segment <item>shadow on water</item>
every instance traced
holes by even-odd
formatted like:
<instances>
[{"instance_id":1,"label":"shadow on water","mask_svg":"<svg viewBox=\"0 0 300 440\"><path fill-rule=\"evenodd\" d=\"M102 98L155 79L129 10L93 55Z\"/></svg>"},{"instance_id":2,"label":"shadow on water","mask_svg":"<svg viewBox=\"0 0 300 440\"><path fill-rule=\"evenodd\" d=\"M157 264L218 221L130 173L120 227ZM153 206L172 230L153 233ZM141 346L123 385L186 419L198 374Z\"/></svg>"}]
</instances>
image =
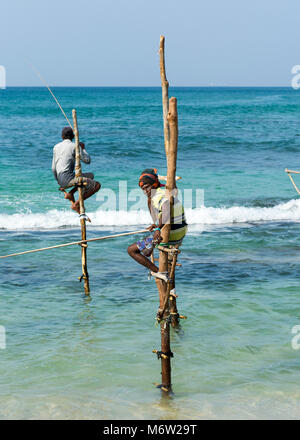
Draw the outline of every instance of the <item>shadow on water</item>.
<instances>
[{"instance_id":1,"label":"shadow on water","mask_svg":"<svg viewBox=\"0 0 300 440\"><path fill-rule=\"evenodd\" d=\"M160 397L160 399L157 404L158 407L163 413L159 419L164 420L171 419L169 418L176 420L180 419L180 409L177 405L176 400L177 399L175 398L180 397L173 392L169 394L162 393Z\"/></svg>"},{"instance_id":2,"label":"shadow on water","mask_svg":"<svg viewBox=\"0 0 300 440\"><path fill-rule=\"evenodd\" d=\"M176 327L170 327L171 332L171 336L174 336L179 338L180 339L184 338L185 334L183 328L182 329L181 324L180 324Z\"/></svg>"}]
</instances>

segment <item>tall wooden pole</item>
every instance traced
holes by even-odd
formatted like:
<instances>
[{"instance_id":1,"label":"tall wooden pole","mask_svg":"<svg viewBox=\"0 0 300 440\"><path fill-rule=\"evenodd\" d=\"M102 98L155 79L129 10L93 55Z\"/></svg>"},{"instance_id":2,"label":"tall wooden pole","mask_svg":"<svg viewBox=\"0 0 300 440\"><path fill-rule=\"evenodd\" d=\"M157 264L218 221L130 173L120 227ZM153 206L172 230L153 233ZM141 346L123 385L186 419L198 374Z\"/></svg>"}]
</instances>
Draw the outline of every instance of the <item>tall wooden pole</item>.
<instances>
[{"instance_id":1,"label":"tall wooden pole","mask_svg":"<svg viewBox=\"0 0 300 440\"><path fill-rule=\"evenodd\" d=\"M164 139L166 156L168 162L168 155L170 140L170 128L168 116L169 112L169 94L168 96L169 83L166 77L165 60L165 38L162 34L160 37L160 46L159 50L160 60L160 71L162 91L163 118L164 134ZM172 314L172 318L171 322L173 327L178 327L179 325L178 314L176 302L176 298L172 296L172 300L170 304L170 311ZM175 271L174 276L170 287L173 289L175 288ZM165 260L167 257L165 256L164 262L164 266L168 267ZM176 180L174 183L174 189L176 186ZM177 159L177 152L176 157ZM176 179L176 173L175 176Z\"/></svg>"},{"instance_id":2,"label":"tall wooden pole","mask_svg":"<svg viewBox=\"0 0 300 440\"><path fill-rule=\"evenodd\" d=\"M159 51L160 57L160 69L161 81L162 91L163 113L164 138L165 145L166 157L168 155L169 143L169 124L167 118L169 110L169 99L168 92L169 84L166 77L165 66L165 37L160 35L160 47Z\"/></svg>"},{"instance_id":3,"label":"tall wooden pole","mask_svg":"<svg viewBox=\"0 0 300 440\"><path fill-rule=\"evenodd\" d=\"M74 108L72 111L73 121L75 140L75 176L81 184L78 188L79 195L80 211L80 219L82 240L86 240L86 222L84 201L83 197L82 174L80 159L80 154L79 135L76 110ZM89 295L90 291L89 284L89 277L87 267L87 244L81 243L82 268L82 278L84 281L84 286L85 294Z\"/></svg>"},{"instance_id":4,"label":"tall wooden pole","mask_svg":"<svg viewBox=\"0 0 300 440\"><path fill-rule=\"evenodd\" d=\"M166 393L171 392L171 358L172 356L170 344L170 311L169 304L166 308L165 306L168 302L169 290L167 284L162 281L157 279L156 281L159 293L160 310L163 310L163 314L161 317L161 349L160 356L161 360L162 378L161 389ZM176 187L176 163L177 157L178 127L177 100L173 96L169 101L169 112L167 118L170 129L170 140L167 158L167 173L166 196L169 200L169 214L171 218L172 209L174 201L173 192ZM168 252L160 250L159 261L159 271L164 272L168 271ZM170 221L162 228L161 234L163 243L168 243L171 226Z\"/></svg>"},{"instance_id":5,"label":"tall wooden pole","mask_svg":"<svg viewBox=\"0 0 300 440\"><path fill-rule=\"evenodd\" d=\"M177 99L173 97L169 100L169 112L167 118L169 126L169 135L170 133L169 148L167 158L167 177L166 190L167 196L170 200L170 213L174 203L174 198L176 190L176 174L177 160L178 138L178 122ZM171 314L171 321L172 327L178 327L179 323L177 307L176 302L176 297L170 297L173 299L170 302L169 310ZM175 265L174 267L172 278L172 280L169 287L169 291L175 288ZM176 257L174 262L176 265L177 256ZM169 227L171 228L171 224Z\"/></svg>"}]
</instances>

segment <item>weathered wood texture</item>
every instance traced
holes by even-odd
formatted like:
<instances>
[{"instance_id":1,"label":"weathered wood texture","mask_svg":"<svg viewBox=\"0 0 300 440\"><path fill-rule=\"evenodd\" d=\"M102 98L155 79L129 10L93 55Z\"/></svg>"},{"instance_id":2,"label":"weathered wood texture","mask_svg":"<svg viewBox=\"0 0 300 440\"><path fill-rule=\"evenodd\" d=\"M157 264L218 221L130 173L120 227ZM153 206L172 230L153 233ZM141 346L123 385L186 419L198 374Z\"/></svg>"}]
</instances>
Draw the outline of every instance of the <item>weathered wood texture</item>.
<instances>
[{"instance_id":1,"label":"weathered wood texture","mask_svg":"<svg viewBox=\"0 0 300 440\"><path fill-rule=\"evenodd\" d=\"M169 102L169 112L167 118L170 129L170 141L167 156L167 174L166 195L169 200L169 211L171 217L172 208L174 201L173 192L176 188L176 162L177 158L178 128L177 103L176 98L171 98ZM159 299L160 305L159 310L163 311L161 326L161 351L164 353L171 353L170 342L170 323L169 319L170 313L169 297L170 291L170 285L163 282L163 281L158 280L156 281L159 292ZM170 356L161 358L162 378L162 390L167 393L171 392L171 360ZM164 272L168 271L168 257L169 253L160 250L159 261L159 271ZM161 234L163 243L168 243L171 226L170 220L162 229ZM173 310L176 309L176 302L174 297L171 302ZM175 259L172 273L175 278L175 267L177 258Z\"/></svg>"},{"instance_id":2,"label":"weathered wood texture","mask_svg":"<svg viewBox=\"0 0 300 440\"><path fill-rule=\"evenodd\" d=\"M72 111L73 121L75 140L75 177L79 179L82 178L82 173L80 159L80 155L79 134L76 111L74 108ZM89 295L90 291L89 284L89 277L87 267L87 243L81 245L82 269L82 274L84 282L84 286L85 294ZM85 209L83 195L83 187L81 184L78 188L80 209L80 219L82 240L86 240L86 226Z\"/></svg>"},{"instance_id":3,"label":"weathered wood texture","mask_svg":"<svg viewBox=\"0 0 300 440\"><path fill-rule=\"evenodd\" d=\"M166 156L168 155L169 143L169 126L167 118L169 110L169 99L168 92L169 84L166 77L165 66L165 37L161 35L160 40L160 47L159 51L160 57L160 69L161 81L162 91L163 113L163 120L164 134L165 148Z\"/></svg>"}]
</instances>

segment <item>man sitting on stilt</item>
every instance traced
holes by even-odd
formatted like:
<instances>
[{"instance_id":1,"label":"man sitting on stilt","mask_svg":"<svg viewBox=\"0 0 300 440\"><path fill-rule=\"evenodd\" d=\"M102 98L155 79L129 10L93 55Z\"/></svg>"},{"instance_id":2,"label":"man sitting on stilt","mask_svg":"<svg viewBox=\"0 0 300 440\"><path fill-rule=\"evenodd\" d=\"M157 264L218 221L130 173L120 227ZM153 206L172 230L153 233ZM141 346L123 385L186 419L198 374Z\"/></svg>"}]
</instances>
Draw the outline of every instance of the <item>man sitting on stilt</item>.
<instances>
[{"instance_id":1,"label":"man sitting on stilt","mask_svg":"<svg viewBox=\"0 0 300 440\"><path fill-rule=\"evenodd\" d=\"M187 231L187 224L185 218L184 209L177 197L174 197L174 204L170 216L170 203L165 194L166 190L162 188L164 186L159 181L156 169L145 169L139 179L139 185L148 199L148 208L154 223L148 228L153 234L129 246L128 251L129 255L139 263L150 270L153 277L158 278L168 283L168 273L160 272L156 265L147 258L151 256L156 245L160 243L162 239L161 234L161 230L165 224L169 223L171 217L171 229L168 243L162 243L162 245L167 245L171 246L180 245Z\"/></svg>"},{"instance_id":2,"label":"man sitting on stilt","mask_svg":"<svg viewBox=\"0 0 300 440\"><path fill-rule=\"evenodd\" d=\"M53 153L52 170L55 178L60 186L60 190L65 192L65 198L71 201L71 208L80 214L79 200L75 201L74 194L78 188L76 181L74 170L75 164L75 145L72 141L74 138L74 134L71 127L65 127L62 131L62 137L63 141L54 146ZM85 185L83 187L83 196L84 200L90 197L98 191L100 190L101 184L94 180L94 173L82 173L83 180ZM88 153L86 152L84 143L80 142L80 159L85 163L90 164L91 159ZM75 186L69 193L64 190L65 188Z\"/></svg>"}]
</instances>

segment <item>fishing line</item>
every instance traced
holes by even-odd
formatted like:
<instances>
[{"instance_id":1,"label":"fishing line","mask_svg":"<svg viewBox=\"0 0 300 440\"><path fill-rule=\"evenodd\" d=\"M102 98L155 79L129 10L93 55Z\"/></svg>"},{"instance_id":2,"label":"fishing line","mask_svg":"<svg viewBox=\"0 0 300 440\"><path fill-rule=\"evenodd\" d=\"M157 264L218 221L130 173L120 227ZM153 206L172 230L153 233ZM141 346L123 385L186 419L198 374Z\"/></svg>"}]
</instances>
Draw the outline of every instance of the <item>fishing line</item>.
<instances>
[{"instance_id":1,"label":"fishing line","mask_svg":"<svg viewBox=\"0 0 300 440\"><path fill-rule=\"evenodd\" d=\"M50 87L35 66L27 59L26 60L27 62L35 73L36 73L44 85L45 85L52 96L63 114L65 117L70 127L73 129L73 128L65 112L60 104L58 100L50 88Z\"/></svg>"}]
</instances>

